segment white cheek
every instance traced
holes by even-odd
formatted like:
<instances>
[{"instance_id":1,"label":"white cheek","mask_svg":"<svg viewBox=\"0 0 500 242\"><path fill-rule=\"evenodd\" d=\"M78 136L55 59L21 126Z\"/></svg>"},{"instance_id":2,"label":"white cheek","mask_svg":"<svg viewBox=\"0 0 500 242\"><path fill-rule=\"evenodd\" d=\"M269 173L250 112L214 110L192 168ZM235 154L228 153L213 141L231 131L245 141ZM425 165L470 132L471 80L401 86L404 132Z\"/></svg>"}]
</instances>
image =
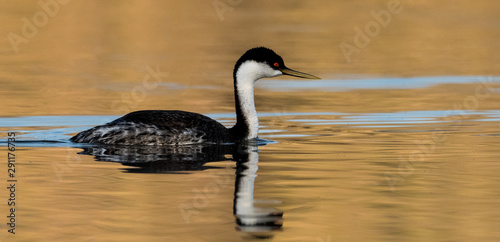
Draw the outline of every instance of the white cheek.
<instances>
[{"instance_id":1,"label":"white cheek","mask_svg":"<svg viewBox=\"0 0 500 242\"><path fill-rule=\"evenodd\" d=\"M263 78L267 78L279 76L284 74L279 70L275 70L265 63L262 63L254 61L246 61L240 66L237 72L237 78L238 82L247 82L252 83L257 80Z\"/></svg>"},{"instance_id":2,"label":"white cheek","mask_svg":"<svg viewBox=\"0 0 500 242\"><path fill-rule=\"evenodd\" d=\"M261 73L262 78L267 78L274 77L282 75L282 72L280 70L276 70L272 68L265 64L261 63L259 63L261 71L262 75Z\"/></svg>"},{"instance_id":3,"label":"white cheek","mask_svg":"<svg viewBox=\"0 0 500 242\"><path fill-rule=\"evenodd\" d=\"M274 70L272 77L273 76L274 77L283 75L283 73L279 70Z\"/></svg>"}]
</instances>

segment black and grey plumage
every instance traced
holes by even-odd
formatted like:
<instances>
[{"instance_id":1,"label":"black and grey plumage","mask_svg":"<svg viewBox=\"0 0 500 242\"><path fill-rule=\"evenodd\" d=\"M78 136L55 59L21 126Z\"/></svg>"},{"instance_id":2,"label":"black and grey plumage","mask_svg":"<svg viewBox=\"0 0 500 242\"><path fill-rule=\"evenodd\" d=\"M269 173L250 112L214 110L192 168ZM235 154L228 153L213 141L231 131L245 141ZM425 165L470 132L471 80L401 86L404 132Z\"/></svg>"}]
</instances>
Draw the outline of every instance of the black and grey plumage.
<instances>
[{"instance_id":1,"label":"black and grey plumage","mask_svg":"<svg viewBox=\"0 0 500 242\"><path fill-rule=\"evenodd\" d=\"M257 47L249 50L236 62L233 73L236 116L237 116L236 124L231 128L227 128L218 122L204 115L183 111L176 111L149 110L132 112L107 124L101 125L79 133L71 138L72 142L83 143L126 145L175 145L205 143L232 143L257 138L258 134L258 119L254 102L254 84L258 79L287 75L304 78L319 79L318 77L308 74L292 70L286 67L282 58L273 51L264 47Z\"/></svg>"}]
</instances>

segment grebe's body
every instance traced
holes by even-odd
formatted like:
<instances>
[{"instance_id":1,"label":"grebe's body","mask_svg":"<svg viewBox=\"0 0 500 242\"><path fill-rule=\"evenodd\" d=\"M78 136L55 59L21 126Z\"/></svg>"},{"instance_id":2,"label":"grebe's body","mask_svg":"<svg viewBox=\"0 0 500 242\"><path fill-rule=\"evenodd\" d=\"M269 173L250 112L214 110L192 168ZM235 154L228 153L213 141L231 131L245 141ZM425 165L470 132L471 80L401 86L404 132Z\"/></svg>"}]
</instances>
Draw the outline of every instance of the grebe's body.
<instances>
[{"instance_id":1,"label":"grebe's body","mask_svg":"<svg viewBox=\"0 0 500 242\"><path fill-rule=\"evenodd\" d=\"M82 143L116 144L127 145L165 145L175 144L214 143L228 143L234 141L234 137L228 129L218 122L206 116L192 112L178 111L147 110L133 112L104 125L98 126L82 132L73 137L71 141Z\"/></svg>"},{"instance_id":2,"label":"grebe's body","mask_svg":"<svg viewBox=\"0 0 500 242\"><path fill-rule=\"evenodd\" d=\"M227 128L215 120L200 114L182 111L164 111L156 110L138 111L130 113L109 123L95 127L79 133L70 139L74 142L85 143L127 145L174 145L204 143L232 143L257 138L258 134L258 119L254 101L254 84L258 79L285 75L295 76L305 78L318 79L317 77L290 69L285 66L282 58L271 50L263 47L249 49L237 62L233 72L235 96L235 104L237 119L236 124L231 128Z\"/></svg>"}]
</instances>

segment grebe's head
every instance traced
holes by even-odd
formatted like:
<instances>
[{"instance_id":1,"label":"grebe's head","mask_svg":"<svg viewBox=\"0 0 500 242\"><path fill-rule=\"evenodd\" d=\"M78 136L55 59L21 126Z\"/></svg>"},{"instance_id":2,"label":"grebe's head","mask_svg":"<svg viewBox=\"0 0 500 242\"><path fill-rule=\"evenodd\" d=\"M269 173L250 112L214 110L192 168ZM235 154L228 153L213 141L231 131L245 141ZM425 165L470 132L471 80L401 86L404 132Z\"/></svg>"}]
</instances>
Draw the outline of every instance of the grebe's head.
<instances>
[{"instance_id":1,"label":"grebe's head","mask_svg":"<svg viewBox=\"0 0 500 242\"><path fill-rule=\"evenodd\" d=\"M290 69L286 67L282 58L270 49L263 47L257 47L249 50L239 58L235 66L234 73L235 82L239 79L250 79L254 81L263 78L268 78L283 75L287 75L304 78L313 79L321 79L315 76Z\"/></svg>"}]
</instances>

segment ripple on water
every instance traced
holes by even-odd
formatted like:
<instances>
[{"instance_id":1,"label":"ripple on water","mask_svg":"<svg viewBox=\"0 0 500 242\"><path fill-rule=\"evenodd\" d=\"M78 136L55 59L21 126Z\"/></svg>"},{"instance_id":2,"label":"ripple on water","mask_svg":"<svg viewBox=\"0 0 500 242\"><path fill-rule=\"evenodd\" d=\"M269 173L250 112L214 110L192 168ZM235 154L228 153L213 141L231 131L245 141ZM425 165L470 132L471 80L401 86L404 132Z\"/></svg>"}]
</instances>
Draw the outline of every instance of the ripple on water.
<instances>
[{"instance_id":1,"label":"ripple on water","mask_svg":"<svg viewBox=\"0 0 500 242\"><path fill-rule=\"evenodd\" d=\"M380 129L376 132L423 132L435 130L433 127L443 124L451 124L460 120L460 116L465 111L455 112L436 110L432 111L411 111L388 113L359 113L315 112L309 113L305 112L275 113L259 113L261 120L261 127L260 136L268 139L290 137L302 137L311 135L302 129L298 132L291 132L294 126L305 128L309 126L316 126L346 129L350 127ZM16 132L18 141L23 141L20 145L31 146L57 146L67 143L71 135L91 127L111 121L119 116L27 116L25 117L16 117L0 118L0 145L5 144L8 132ZM500 120L500 110L482 110L480 111L466 111L470 119L480 122L495 122ZM220 121L227 126L234 124L234 114L214 114L209 116ZM278 116L281 123L273 123ZM413 129L400 129L392 130L389 128L412 128ZM265 125L269 121L274 125ZM497 136L497 133L487 135Z\"/></svg>"}]
</instances>

